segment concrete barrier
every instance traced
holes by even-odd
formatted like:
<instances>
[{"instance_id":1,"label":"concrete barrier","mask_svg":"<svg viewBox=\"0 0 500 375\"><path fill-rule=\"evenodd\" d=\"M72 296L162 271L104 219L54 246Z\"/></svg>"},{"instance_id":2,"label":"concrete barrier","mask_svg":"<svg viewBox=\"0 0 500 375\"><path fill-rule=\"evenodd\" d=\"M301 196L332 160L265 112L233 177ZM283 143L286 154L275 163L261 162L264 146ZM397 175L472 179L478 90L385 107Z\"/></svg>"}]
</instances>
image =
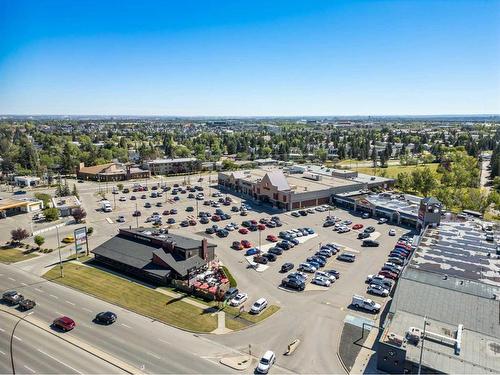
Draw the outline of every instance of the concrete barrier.
<instances>
[{"instance_id":1,"label":"concrete barrier","mask_svg":"<svg viewBox=\"0 0 500 375\"><path fill-rule=\"evenodd\" d=\"M67 225L67 223L62 223L49 227L45 228L34 231L33 231L32 235L34 236L43 233L53 230L57 228L60 228Z\"/></svg>"}]
</instances>

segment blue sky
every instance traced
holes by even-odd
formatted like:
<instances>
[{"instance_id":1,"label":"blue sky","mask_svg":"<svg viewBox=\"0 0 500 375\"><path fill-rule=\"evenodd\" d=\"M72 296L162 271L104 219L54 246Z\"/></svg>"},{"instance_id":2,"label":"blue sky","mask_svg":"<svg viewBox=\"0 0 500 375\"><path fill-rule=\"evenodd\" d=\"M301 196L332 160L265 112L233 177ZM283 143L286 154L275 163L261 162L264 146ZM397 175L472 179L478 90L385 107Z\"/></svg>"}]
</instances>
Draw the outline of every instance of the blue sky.
<instances>
[{"instance_id":1,"label":"blue sky","mask_svg":"<svg viewBox=\"0 0 500 375\"><path fill-rule=\"evenodd\" d=\"M118 114L135 115L310 115L475 114L500 113L500 0L397 1L286 0L176 1L34 1L0 0L0 114Z\"/></svg>"}]
</instances>

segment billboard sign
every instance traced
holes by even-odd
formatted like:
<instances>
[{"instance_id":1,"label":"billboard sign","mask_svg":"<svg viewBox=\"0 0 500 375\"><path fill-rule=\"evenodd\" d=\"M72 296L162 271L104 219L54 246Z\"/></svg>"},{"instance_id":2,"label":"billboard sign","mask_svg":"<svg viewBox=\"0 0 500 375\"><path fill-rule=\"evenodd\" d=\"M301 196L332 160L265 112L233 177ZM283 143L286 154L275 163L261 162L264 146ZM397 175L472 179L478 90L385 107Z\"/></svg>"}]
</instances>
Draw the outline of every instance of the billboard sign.
<instances>
[{"instance_id":1,"label":"billboard sign","mask_svg":"<svg viewBox=\"0 0 500 375\"><path fill-rule=\"evenodd\" d=\"M81 250L82 250L84 244L85 246L87 242L87 231L86 227L82 227L82 228L75 229L74 234L75 243L75 247L77 252Z\"/></svg>"}]
</instances>

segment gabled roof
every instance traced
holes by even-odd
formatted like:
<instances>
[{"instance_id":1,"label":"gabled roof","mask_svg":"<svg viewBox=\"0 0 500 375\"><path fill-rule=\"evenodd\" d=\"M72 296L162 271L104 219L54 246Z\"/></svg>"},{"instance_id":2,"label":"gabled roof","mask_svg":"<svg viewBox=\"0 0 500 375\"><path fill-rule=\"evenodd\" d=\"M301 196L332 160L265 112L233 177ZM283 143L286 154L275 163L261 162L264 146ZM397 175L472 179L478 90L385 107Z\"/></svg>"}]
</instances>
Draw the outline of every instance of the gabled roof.
<instances>
[{"instance_id":1,"label":"gabled roof","mask_svg":"<svg viewBox=\"0 0 500 375\"><path fill-rule=\"evenodd\" d=\"M79 170L79 172L92 174L96 174L101 173L108 168L113 165L118 163L108 163L99 165L94 166L82 167Z\"/></svg>"},{"instance_id":2,"label":"gabled roof","mask_svg":"<svg viewBox=\"0 0 500 375\"><path fill-rule=\"evenodd\" d=\"M425 205L432 204L439 204L440 206L441 202L439 200L434 197L427 197L423 199L422 198L422 203L427 204Z\"/></svg>"},{"instance_id":3,"label":"gabled roof","mask_svg":"<svg viewBox=\"0 0 500 375\"><path fill-rule=\"evenodd\" d=\"M286 190L290 190L291 188L286 178L286 177L281 170L276 170L278 171L271 171L265 174L268 177L271 184L281 191Z\"/></svg>"},{"instance_id":4,"label":"gabled roof","mask_svg":"<svg viewBox=\"0 0 500 375\"><path fill-rule=\"evenodd\" d=\"M198 256L194 256L187 259L176 259L171 253L167 253L162 249L157 249L153 251L154 256L155 255L181 276L187 276L189 270L195 268L201 267L206 264L205 261Z\"/></svg>"}]
</instances>

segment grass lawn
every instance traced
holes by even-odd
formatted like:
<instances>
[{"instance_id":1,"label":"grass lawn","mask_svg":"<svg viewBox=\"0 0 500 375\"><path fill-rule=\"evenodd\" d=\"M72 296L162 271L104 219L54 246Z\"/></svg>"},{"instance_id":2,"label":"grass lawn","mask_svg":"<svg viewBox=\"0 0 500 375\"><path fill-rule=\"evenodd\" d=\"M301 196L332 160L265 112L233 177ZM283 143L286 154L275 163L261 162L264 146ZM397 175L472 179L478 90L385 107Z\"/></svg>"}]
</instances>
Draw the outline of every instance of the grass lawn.
<instances>
[{"instance_id":1,"label":"grass lawn","mask_svg":"<svg viewBox=\"0 0 500 375\"><path fill-rule=\"evenodd\" d=\"M210 315L215 311L209 307L205 310L168 296L114 275L88 266L66 263L64 267L64 278L59 278L59 269L55 267L43 276L48 280L80 290L101 299L141 314L180 328L198 332L210 332L217 328L217 317Z\"/></svg>"},{"instance_id":2,"label":"grass lawn","mask_svg":"<svg viewBox=\"0 0 500 375\"><path fill-rule=\"evenodd\" d=\"M237 308L227 307L223 310L226 312L226 326L227 328L235 330L247 327L254 324L258 323L277 312L280 308L276 305L271 305L258 315L254 315L247 312L244 312L240 315Z\"/></svg>"},{"instance_id":3,"label":"grass lawn","mask_svg":"<svg viewBox=\"0 0 500 375\"><path fill-rule=\"evenodd\" d=\"M86 261L93 258L90 256L88 256L80 254L78 257L78 260L82 262ZM76 254L72 254L65 259L69 260L76 260Z\"/></svg>"},{"instance_id":4,"label":"grass lawn","mask_svg":"<svg viewBox=\"0 0 500 375\"><path fill-rule=\"evenodd\" d=\"M362 167L357 167L359 168L354 167L349 169L355 170L361 173L373 175L377 175L379 176L385 174L386 177L392 178L396 178L399 173L403 172L410 173L417 168L422 169L427 166L430 170L435 172L440 164L438 163L432 163L430 164L420 164L417 166L414 165L404 166L397 165L393 166L389 166L385 168Z\"/></svg>"},{"instance_id":5,"label":"grass lawn","mask_svg":"<svg viewBox=\"0 0 500 375\"><path fill-rule=\"evenodd\" d=\"M0 250L0 262L5 263L13 263L29 259L37 256L37 254L33 253L28 254L24 254L22 250L14 248L3 248L1 249Z\"/></svg>"}]
</instances>

